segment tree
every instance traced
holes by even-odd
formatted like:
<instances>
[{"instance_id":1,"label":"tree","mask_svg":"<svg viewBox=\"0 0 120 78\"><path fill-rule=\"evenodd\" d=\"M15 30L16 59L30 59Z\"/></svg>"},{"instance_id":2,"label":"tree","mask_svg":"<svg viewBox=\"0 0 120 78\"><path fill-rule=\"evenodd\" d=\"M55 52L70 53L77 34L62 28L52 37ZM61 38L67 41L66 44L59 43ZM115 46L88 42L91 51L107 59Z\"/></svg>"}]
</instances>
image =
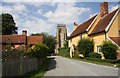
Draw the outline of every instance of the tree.
<instances>
[{"instance_id":1,"label":"tree","mask_svg":"<svg viewBox=\"0 0 120 78\"><path fill-rule=\"evenodd\" d=\"M87 39L83 38L85 39L81 39L78 43L77 49L79 52L79 53L84 55L84 57L89 57L89 53L92 52L93 52L94 48L94 44L93 40Z\"/></svg>"},{"instance_id":2,"label":"tree","mask_svg":"<svg viewBox=\"0 0 120 78\"><path fill-rule=\"evenodd\" d=\"M11 35L11 34L17 34L17 31L16 31L19 28L15 26L16 25L12 16L13 16L7 13L7 14L2 14L0 15L0 21L2 20L2 22L0 22L0 27L2 27L2 35ZM2 18L2 19L1 19ZM2 23L2 24L1 23ZM1 26L2 25L2 26Z\"/></svg>"},{"instance_id":3,"label":"tree","mask_svg":"<svg viewBox=\"0 0 120 78\"><path fill-rule=\"evenodd\" d=\"M103 52L105 58L108 59L117 59L117 46L111 42L109 41L104 41L101 47L101 51Z\"/></svg>"},{"instance_id":4,"label":"tree","mask_svg":"<svg viewBox=\"0 0 120 78\"><path fill-rule=\"evenodd\" d=\"M45 44L48 48L49 46L50 52L50 53L54 53L56 42L57 44L55 37L51 35L48 35L48 33L44 32L41 33L31 34L31 36L43 36L43 44Z\"/></svg>"}]
</instances>

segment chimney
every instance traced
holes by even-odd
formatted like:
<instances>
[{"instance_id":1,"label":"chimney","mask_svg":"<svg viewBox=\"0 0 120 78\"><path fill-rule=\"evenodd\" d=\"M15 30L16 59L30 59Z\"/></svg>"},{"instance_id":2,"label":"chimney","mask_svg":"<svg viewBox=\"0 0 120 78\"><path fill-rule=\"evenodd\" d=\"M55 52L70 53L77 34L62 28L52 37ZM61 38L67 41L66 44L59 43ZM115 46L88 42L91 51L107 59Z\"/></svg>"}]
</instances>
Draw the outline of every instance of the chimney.
<instances>
[{"instance_id":1,"label":"chimney","mask_svg":"<svg viewBox=\"0 0 120 78\"><path fill-rule=\"evenodd\" d=\"M27 35L27 30L22 30L22 35Z\"/></svg>"},{"instance_id":2,"label":"chimney","mask_svg":"<svg viewBox=\"0 0 120 78\"><path fill-rule=\"evenodd\" d=\"M106 16L104 15L108 14L108 2L104 2L100 4L100 11L101 17Z\"/></svg>"},{"instance_id":3,"label":"chimney","mask_svg":"<svg viewBox=\"0 0 120 78\"><path fill-rule=\"evenodd\" d=\"M74 30L79 26L74 22L73 29Z\"/></svg>"}]
</instances>

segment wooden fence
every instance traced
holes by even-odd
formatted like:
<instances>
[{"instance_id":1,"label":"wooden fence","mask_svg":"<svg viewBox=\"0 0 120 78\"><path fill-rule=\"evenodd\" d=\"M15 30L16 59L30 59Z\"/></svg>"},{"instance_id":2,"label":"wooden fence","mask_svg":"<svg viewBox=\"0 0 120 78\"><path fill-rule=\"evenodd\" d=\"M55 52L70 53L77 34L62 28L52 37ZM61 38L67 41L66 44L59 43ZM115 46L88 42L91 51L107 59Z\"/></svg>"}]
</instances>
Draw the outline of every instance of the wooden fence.
<instances>
[{"instance_id":1,"label":"wooden fence","mask_svg":"<svg viewBox=\"0 0 120 78\"><path fill-rule=\"evenodd\" d=\"M22 76L26 73L36 70L38 70L42 64L44 60L43 59L31 58L25 58L21 59L16 59L2 62L2 76Z\"/></svg>"}]
</instances>

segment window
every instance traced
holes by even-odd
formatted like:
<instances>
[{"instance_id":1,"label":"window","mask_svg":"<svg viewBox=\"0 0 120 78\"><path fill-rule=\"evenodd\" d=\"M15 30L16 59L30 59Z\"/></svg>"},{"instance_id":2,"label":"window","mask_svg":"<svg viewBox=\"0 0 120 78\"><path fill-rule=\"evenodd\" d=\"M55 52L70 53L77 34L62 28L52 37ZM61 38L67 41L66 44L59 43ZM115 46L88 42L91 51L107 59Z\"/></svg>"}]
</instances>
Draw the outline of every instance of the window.
<instances>
[{"instance_id":1,"label":"window","mask_svg":"<svg viewBox=\"0 0 120 78\"><path fill-rule=\"evenodd\" d=\"M72 43L72 38L71 41Z\"/></svg>"},{"instance_id":2,"label":"window","mask_svg":"<svg viewBox=\"0 0 120 78\"><path fill-rule=\"evenodd\" d=\"M30 48L31 47L34 45L30 44Z\"/></svg>"},{"instance_id":3,"label":"window","mask_svg":"<svg viewBox=\"0 0 120 78\"><path fill-rule=\"evenodd\" d=\"M82 39L82 35L80 35L80 41Z\"/></svg>"},{"instance_id":4,"label":"window","mask_svg":"<svg viewBox=\"0 0 120 78\"><path fill-rule=\"evenodd\" d=\"M97 46L97 53L101 54L101 47L99 46Z\"/></svg>"},{"instance_id":5,"label":"window","mask_svg":"<svg viewBox=\"0 0 120 78\"><path fill-rule=\"evenodd\" d=\"M61 47L61 27L59 30L59 47Z\"/></svg>"},{"instance_id":6,"label":"window","mask_svg":"<svg viewBox=\"0 0 120 78\"><path fill-rule=\"evenodd\" d=\"M120 36L120 29L119 31L119 38Z\"/></svg>"},{"instance_id":7,"label":"window","mask_svg":"<svg viewBox=\"0 0 120 78\"><path fill-rule=\"evenodd\" d=\"M23 46L23 44L20 44L20 46Z\"/></svg>"},{"instance_id":8,"label":"window","mask_svg":"<svg viewBox=\"0 0 120 78\"><path fill-rule=\"evenodd\" d=\"M15 47L15 44L12 43L11 46L14 47Z\"/></svg>"}]
</instances>

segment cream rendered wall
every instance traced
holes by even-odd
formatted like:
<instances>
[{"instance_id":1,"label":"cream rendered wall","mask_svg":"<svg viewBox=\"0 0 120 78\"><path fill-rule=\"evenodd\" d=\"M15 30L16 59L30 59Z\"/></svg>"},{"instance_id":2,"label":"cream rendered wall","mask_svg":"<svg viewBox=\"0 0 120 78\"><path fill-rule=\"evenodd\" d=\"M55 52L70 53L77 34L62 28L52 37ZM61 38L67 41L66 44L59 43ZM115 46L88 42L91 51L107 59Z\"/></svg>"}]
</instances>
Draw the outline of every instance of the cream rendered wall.
<instances>
[{"instance_id":1,"label":"cream rendered wall","mask_svg":"<svg viewBox=\"0 0 120 78\"><path fill-rule=\"evenodd\" d=\"M118 17L119 22L120 20L120 12L119 11ZM120 31L120 22L119 23L118 21L118 27Z\"/></svg>"},{"instance_id":2,"label":"cream rendered wall","mask_svg":"<svg viewBox=\"0 0 120 78\"><path fill-rule=\"evenodd\" d=\"M119 37L119 34L120 24L117 22L120 21L120 19L117 18L120 16L120 12L116 17L109 29L108 32L108 36L111 37ZM118 15L119 15L119 16L118 17Z\"/></svg>"},{"instance_id":3,"label":"cream rendered wall","mask_svg":"<svg viewBox=\"0 0 120 78\"><path fill-rule=\"evenodd\" d=\"M94 45L94 52L97 52L97 46L102 45L103 41L105 41L106 40L105 33L101 33L94 35L90 36L90 39L93 39L95 44Z\"/></svg>"},{"instance_id":4,"label":"cream rendered wall","mask_svg":"<svg viewBox=\"0 0 120 78\"><path fill-rule=\"evenodd\" d=\"M97 52L97 46L103 45L102 44L104 40L105 42L106 38L105 33L101 33L94 35L89 37L89 38L94 40L94 52ZM103 54L102 55L101 53L102 59L106 59L105 58Z\"/></svg>"},{"instance_id":5,"label":"cream rendered wall","mask_svg":"<svg viewBox=\"0 0 120 78\"><path fill-rule=\"evenodd\" d=\"M79 34L79 35L72 38L70 39L69 40L69 47L71 47L71 44L72 44L74 44L76 47L80 39L80 35L82 35L82 38L88 38L88 34L86 33L82 33L84 34ZM72 39L72 43L71 42L71 39Z\"/></svg>"},{"instance_id":6,"label":"cream rendered wall","mask_svg":"<svg viewBox=\"0 0 120 78\"><path fill-rule=\"evenodd\" d=\"M97 18L94 22L90 29L88 30L88 34L90 34L96 25L99 21L101 17L100 14L99 14Z\"/></svg>"}]
</instances>

